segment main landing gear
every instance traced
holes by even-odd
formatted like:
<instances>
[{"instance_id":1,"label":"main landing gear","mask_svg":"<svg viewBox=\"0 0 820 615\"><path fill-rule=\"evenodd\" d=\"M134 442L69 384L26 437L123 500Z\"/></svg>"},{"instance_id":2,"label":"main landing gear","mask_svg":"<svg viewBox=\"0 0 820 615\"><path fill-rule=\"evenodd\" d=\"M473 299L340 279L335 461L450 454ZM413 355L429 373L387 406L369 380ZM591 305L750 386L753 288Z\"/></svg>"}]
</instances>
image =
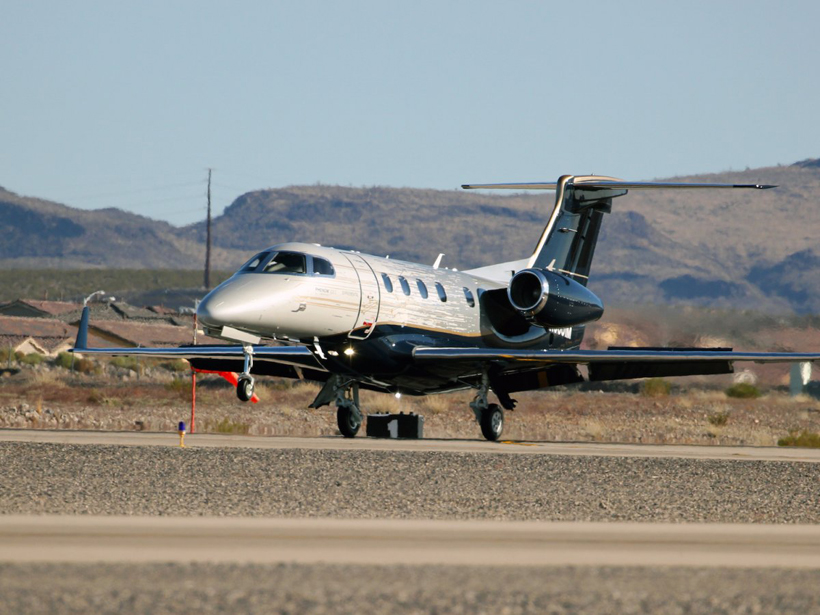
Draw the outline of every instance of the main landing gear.
<instances>
[{"instance_id":1,"label":"main landing gear","mask_svg":"<svg viewBox=\"0 0 820 615\"><path fill-rule=\"evenodd\" d=\"M364 420L360 407L359 396L359 386L356 381L336 375L326 382L324 386L310 406L312 408L318 408L329 403L334 402L337 408L337 422L339 430L344 437L349 438L355 437L359 431Z\"/></svg>"},{"instance_id":2,"label":"main landing gear","mask_svg":"<svg viewBox=\"0 0 820 615\"><path fill-rule=\"evenodd\" d=\"M487 396L489 391L489 381L486 371L482 377L482 382L474 399L470 404L470 407L473 411L480 426L483 436L490 441L498 441L502 434L504 423L504 411L500 405L493 403L489 403Z\"/></svg>"},{"instance_id":3,"label":"main landing gear","mask_svg":"<svg viewBox=\"0 0 820 615\"><path fill-rule=\"evenodd\" d=\"M253 365L253 347L249 345L243 345L244 363L243 373L239 375L236 390L237 396L240 401L246 402L251 400L254 393L255 381L250 372Z\"/></svg>"}]
</instances>

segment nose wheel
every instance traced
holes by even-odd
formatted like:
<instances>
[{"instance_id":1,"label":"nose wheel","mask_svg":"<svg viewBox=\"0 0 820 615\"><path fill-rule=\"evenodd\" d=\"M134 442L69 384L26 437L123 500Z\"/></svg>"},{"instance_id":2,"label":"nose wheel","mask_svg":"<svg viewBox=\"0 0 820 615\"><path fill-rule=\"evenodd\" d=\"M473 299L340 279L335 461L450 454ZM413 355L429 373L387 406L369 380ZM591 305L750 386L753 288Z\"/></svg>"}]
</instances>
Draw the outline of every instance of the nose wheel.
<instances>
[{"instance_id":1,"label":"nose wheel","mask_svg":"<svg viewBox=\"0 0 820 615\"><path fill-rule=\"evenodd\" d=\"M254 394L255 380L249 375L244 374L239 377L236 389L237 396L240 401L247 402L251 400Z\"/></svg>"},{"instance_id":2,"label":"nose wheel","mask_svg":"<svg viewBox=\"0 0 820 615\"><path fill-rule=\"evenodd\" d=\"M250 374L253 364L253 347L250 345L243 345L244 363L243 373L238 378L236 390L238 399L243 402L247 402L251 400L254 394L255 380Z\"/></svg>"}]
</instances>

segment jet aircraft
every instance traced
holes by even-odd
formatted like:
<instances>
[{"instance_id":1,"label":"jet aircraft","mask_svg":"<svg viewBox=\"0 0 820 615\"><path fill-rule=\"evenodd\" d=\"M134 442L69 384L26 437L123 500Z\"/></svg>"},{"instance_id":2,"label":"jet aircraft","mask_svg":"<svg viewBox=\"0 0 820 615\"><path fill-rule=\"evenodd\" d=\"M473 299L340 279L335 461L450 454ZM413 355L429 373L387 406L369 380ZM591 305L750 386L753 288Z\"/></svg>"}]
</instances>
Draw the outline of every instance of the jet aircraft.
<instances>
[{"instance_id":1,"label":"jet aircraft","mask_svg":"<svg viewBox=\"0 0 820 615\"><path fill-rule=\"evenodd\" d=\"M84 310L74 351L86 354L137 355L187 359L195 370L238 372L237 396L242 402L252 399L256 375L306 379L324 384L310 407L336 404L338 428L344 437L355 437L365 418L359 399L359 388L395 394L428 395L472 388L476 393L470 406L485 438L498 441L504 427L504 410L514 410L513 393L584 381L579 366L586 365L588 380L597 381L651 377L732 373L734 361L799 362L820 360L820 353L733 352L725 348L613 348L597 351L580 349L586 325L602 317L603 303L588 287L595 247L604 215L611 212L613 200L633 190L678 189L770 189L771 185L628 182L609 177L564 175L553 183L463 185L465 189L553 190L556 200L536 247L527 258L464 271L420 264L306 243L282 243L261 251L203 299L197 308L198 321L208 335L228 341L226 345L195 345L170 348L88 348L88 309Z\"/></svg>"}]
</instances>

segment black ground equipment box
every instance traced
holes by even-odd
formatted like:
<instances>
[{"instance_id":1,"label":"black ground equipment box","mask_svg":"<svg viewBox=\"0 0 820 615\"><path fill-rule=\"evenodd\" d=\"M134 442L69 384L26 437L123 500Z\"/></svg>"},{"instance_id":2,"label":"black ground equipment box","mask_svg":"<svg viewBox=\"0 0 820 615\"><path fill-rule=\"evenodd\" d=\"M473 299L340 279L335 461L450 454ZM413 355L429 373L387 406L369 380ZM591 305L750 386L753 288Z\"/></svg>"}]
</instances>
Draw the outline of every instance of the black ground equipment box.
<instances>
[{"instance_id":1,"label":"black ground equipment box","mask_svg":"<svg viewBox=\"0 0 820 615\"><path fill-rule=\"evenodd\" d=\"M403 412L398 414L371 414L367 416L366 429L366 435L379 438L396 438L419 439L423 438L423 431L424 417L414 413L404 414Z\"/></svg>"}]
</instances>

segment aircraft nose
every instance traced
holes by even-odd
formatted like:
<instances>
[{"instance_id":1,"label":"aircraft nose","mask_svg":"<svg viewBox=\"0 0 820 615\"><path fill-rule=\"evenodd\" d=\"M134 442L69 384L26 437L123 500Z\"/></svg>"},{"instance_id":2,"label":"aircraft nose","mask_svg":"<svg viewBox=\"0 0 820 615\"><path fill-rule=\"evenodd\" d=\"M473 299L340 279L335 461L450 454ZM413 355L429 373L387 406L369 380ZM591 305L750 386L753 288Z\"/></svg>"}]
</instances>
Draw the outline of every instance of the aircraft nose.
<instances>
[{"instance_id":1,"label":"aircraft nose","mask_svg":"<svg viewBox=\"0 0 820 615\"><path fill-rule=\"evenodd\" d=\"M199 304L197 308L197 315L198 321L204 325L214 327L225 325L236 319L240 306L235 298L224 288L217 288L210 292Z\"/></svg>"}]
</instances>

